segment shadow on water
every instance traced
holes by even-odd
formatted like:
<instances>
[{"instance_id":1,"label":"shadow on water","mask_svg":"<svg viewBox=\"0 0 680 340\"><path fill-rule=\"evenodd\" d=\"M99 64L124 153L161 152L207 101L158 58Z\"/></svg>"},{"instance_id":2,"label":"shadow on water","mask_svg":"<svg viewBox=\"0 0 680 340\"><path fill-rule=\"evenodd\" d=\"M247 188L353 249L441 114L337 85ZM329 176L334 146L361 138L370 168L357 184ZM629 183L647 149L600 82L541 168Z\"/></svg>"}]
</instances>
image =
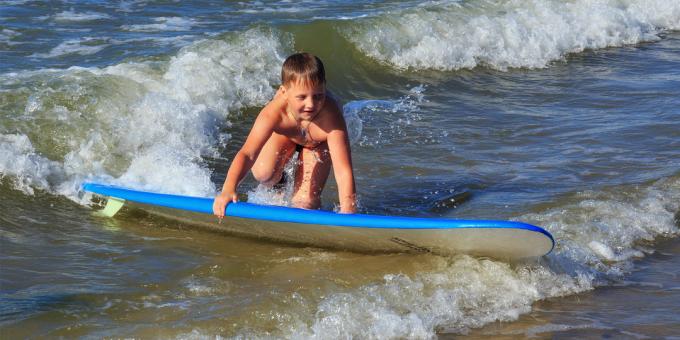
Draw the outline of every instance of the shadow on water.
<instances>
[{"instance_id":1,"label":"shadow on water","mask_svg":"<svg viewBox=\"0 0 680 340\"><path fill-rule=\"evenodd\" d=\"M472 194L470 191L466 191L460 192L455 191L450 193L447 195L437 195L439 196L443 196L443 198L438 197L430 206L429 213L440 214L448 212L456 208L461 204L468 202L472 199Z\"/></svg>"},{"instance_id":2,"label":"shadow on water","mask_svg":"<svg viewBox=\"0 0 680 340\"><path fill-rule=\"evenodd\" d=\"M49 312L53 311L61 313L71 313L75 310L86 310L91 309L93 305L96 305L90 294L56 292L53 294L40 295L25 297L0 297L0 324L8 322L16 322L23 315L28 315L39 312Z\"/></svg>"},{"instance_id":3,"label":"shadow on water","mask_svg":"<svg viewBox=\"0 0 680 340\"><path fill-rule=\"evenodd\" d=\"M360 213L394 216L429 217L439 217L448 216L453 211L472 200L476 191L483 189L477 184L468 185L466 184L437 181L430 181L419 179L403 180L398 183L380 183L376 180L369 186L363 187L360 196ZM335 193L335 183L330 183L328 191ZM329 195L327 199L336 199Z\"/></svg>"}]
</instances>

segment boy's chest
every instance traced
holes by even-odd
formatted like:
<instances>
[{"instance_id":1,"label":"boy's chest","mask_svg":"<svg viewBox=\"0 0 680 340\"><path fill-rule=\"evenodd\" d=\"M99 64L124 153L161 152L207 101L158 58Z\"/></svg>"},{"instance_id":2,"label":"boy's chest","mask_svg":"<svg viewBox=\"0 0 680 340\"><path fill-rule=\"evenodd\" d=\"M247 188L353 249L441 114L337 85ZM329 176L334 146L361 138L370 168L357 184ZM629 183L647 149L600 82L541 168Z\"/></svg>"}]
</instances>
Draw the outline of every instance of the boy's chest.
<instances>
[{"instance_id":1,"label":"boy's chest","mask_svg":"<svg viewBox=\"0 0 680 340\"><path fill-rule=\"evenodd\" d=\"M327 140L327 133L321 129L316 122L308 122L304 121L298 124L289 121L280 125L278 130L276 132L287 137L297 144L304 145L310 144L312 142L322 142Z\"/></svg>"}]
</instances>

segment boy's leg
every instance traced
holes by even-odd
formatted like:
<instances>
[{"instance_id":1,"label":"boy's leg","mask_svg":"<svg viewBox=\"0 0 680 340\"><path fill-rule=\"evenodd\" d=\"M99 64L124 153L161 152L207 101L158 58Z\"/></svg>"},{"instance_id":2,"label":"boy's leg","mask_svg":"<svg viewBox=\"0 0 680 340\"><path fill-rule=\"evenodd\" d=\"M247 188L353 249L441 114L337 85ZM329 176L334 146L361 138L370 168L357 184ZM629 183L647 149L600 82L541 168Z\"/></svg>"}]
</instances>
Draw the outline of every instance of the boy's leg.
<instances>
[{"instance_id":1,"label":"boy's leg","mask_svg":"<svg viewBox=\"0 0 680 340\"><path fill-rule=\"evenodd\" d=\"M310 209L318 209L320 206L320 197L331 168L331 161L328 149L327 143L323 142L313 149L303 148L298 158L299 164L295 174L294 191L292 202L295 207Z\"/></svg>"},{"instance_id":2,"label":"boy's leg","mask_svg":"<svg viewBox=\"0 0 680 340\"><path fill-rule=\"evenodd\" d=\"M260 152L251 170L253 175L258 182L265 185L272 186L278 183L281 179L285 165L293 154L295 150L295 144L286 137L275 133L273 133Z\"/></svg>"}]
</instances>

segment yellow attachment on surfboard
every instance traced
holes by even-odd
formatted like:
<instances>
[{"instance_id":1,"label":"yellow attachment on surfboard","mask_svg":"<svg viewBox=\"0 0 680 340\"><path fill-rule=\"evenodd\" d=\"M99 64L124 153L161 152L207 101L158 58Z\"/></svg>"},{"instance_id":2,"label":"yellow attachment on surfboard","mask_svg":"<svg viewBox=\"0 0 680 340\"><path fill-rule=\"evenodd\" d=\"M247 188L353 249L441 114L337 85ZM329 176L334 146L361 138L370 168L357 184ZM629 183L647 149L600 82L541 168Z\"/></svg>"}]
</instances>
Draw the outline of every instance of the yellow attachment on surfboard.
<instances>
[{"instance_id":1,"label":"yellow attachment on surfboard","mask_svg":"<svg viewBox=\"0 0 680 340\"><path fill-rule=\"evenodd\" d=\"M101 210L96 212L96 214L100 216L113 217L123 206L125 202L125 200L114 197L107 197L107 202L105 207Z\"/></svg>"}]
</instances>

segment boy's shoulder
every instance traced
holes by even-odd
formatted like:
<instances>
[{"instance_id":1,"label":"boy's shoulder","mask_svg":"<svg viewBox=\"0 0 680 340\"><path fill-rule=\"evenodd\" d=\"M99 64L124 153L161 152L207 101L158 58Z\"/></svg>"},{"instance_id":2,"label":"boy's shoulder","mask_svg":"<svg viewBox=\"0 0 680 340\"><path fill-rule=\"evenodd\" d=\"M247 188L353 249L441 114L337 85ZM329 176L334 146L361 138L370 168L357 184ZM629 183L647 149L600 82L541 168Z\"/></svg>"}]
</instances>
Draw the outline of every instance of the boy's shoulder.
<instances>
[{"instance_id":1,"label":"boy's shoulder","mask_svg":"<svg viewBox=\"0 0 680 340\"><path fill-rule=\"evenodd\" d=\"M262 115L269 119L280 120L281 116L285 110L286 104L284 99L277 94L271 101L266 104L260 112L260 115Z\"/></svg>"},{"instance_id":2,"label":"boy's shoulder","mask_svg":"<svg viewBox=\"0 0 680 340\"><path fill-rule=\"evenodd\" d=\"M340 102L337 97L333 95L329 92L327 92L326 99L320 115L321 116L317 124L326 128L332 129L340 125L344 124L344 120L342 108Z\"/></svg>"},{"instance_id":3,"label":"boy's shoulder","mask_svg":"<svg viewBox=\"0 0 680 340\"><path fill-rule=\"evenodd\" d=\"M326 100L323 108L321 109L332 113L332 114L328 116L335 116L340 115L338 116L342 117L342 106L340 101L338 97L328 90L326 93Z\"/></svg>"}]
</instances>

